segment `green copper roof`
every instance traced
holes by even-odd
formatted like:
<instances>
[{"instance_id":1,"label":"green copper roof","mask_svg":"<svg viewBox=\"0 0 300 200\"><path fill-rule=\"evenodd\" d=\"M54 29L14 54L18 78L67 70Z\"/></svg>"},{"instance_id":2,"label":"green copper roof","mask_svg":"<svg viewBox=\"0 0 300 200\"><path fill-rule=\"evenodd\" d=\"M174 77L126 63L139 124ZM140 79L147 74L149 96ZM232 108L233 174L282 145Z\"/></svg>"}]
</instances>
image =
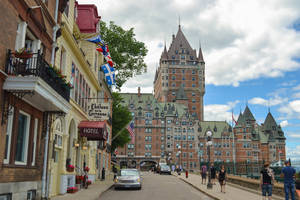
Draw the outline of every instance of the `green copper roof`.
<instances>
[{"instance_id":1,"label":"green copper roof","mask_svg":"<svg viewBox=\"0 0 300 200\"><path fill-rule=\"evenodd\" d=\"M251 121L255 121L255 119L253 115L248 106L247 105L244 111L243 116L246 121L251 120Z\"/></svg>"},{"instance_id":2,"label":"green copper roof","mask_svg":"<svg viewBox=\"0 0 300 200\"><path fill-rule=\"evenodd\" d=\"M185 92L184 93L184 89L182 85L181 84L176 94L176 100L188 100L188 99Z\"/></svg>"},{"instance_id":3,"label":"green copper roof","mask_svg":"<svg viewBox=\"0 0 300 200\"><path fill-rule=\"evenodd\" d=\"M222 133L227 132L230 130L230 126L227 122L223 121L201 121L203 122L199 122L199 127L201 127L201 131L199 132L198 130L198 135L201 137L205 137L205 133L209 130L213 133L213 138L220 138L222 137ZM231 131L230 136L231 138L233 135Z\"/></svg>"}]
</instances>

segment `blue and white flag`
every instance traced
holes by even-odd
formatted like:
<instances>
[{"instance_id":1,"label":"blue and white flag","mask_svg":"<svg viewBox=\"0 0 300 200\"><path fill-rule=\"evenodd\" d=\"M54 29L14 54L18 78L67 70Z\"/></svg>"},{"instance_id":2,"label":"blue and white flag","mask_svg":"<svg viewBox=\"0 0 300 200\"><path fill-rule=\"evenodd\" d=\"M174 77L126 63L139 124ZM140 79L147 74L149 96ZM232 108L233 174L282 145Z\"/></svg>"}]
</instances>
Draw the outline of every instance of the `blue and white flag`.
<instances>
[{"instance_id":1,"label":"blue and white flag","mask_svg":"<svg viewBox=\"0 0 300 200\"><path fill-rule=\"evenodd\" d=\"M87 41L95 43L100 46L104 46L105 42L102 40L100 35L97 35L97 36L90 38L86 39Z\"/></svg>"},{"instance_id":2,"label":"blue and white flag","mask_svg":"<svg viewBox=\"0 0 300 200\"><path fill-rule=\"evenodd\" d=\"M106 65L102 65L101 68L104 73L108 85L112 85L115 84L115 69L108 64L104 64Z\"/></svg>"}]
</instances>

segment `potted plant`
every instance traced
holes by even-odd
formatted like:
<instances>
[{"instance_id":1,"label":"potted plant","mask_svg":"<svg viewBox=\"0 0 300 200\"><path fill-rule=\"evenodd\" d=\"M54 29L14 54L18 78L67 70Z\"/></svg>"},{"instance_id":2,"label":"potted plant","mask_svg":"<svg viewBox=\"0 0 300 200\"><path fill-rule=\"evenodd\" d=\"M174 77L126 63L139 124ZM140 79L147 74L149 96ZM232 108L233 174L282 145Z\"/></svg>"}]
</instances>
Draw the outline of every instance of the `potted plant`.
<instances>
[{"instance_id":1,"label":"potted plant","mask_svg":"<svg viewBox=\"0 0 300 200\"><path fill-rule=\"evenodd\" d=\"M74 172L75 167L73 165L69 164L68 166L67 164L67 171L70 172Z\"/></svg>"},{"instance_id":2,"label":"potted plant","mask_svg":"<svg viewBox=\"0 0 300 200\"><path fill-rule=\"evenodd\" d=\"M84 177L81 175L76 175L76 184L81 184L82 180L83 182Z\"/></svg>"},{"instance_id":3,"label":"potted plant","mask_svg":"<svg viewBox=\"0 0 300 200\"><path fill-rule=\"evenodd\" d=\"M76 187L68 187L67 189L67 193L74 193L78 191L78 188Z\"/></svg>"},{"instance_id":4,"label":"potted plant","mask_svg":"<svg viewBox=\"0 0 300 200\"><path fill-rule=\"evenodd\" d=\"M296 182L295 180L296 189L300 190L300 172L299 172L297 173L296 174Z\"/></svg>"},{"instance_id":5,"label":"potted plant","mask_svg":"<svg viewBox=\"0 0 300 200\"><path fill-rule=\"evenodd\" d=\"M85 172L89 172L90 169L87 165L84 169Z\"/></svg>"},{"instance_id":6,"label":"potted plant","mask_svg":"<svg viewBox=\"0 0 300 200\"><path fill-rule=\"evenodd\" d=\"M22 48L18 50L13 53L16 58L27 59L32 57L33 55L31 51L26 49L27 48Z\"/></svg>"},{"instance_id":7,"label":"potted plant","mask_svg":"<svg viewBox=\"0 0 300 200\"><path fill-rule=\"evenodd\" d=\"M92 183L91 179L90 181L89 179L87 182L87 185L91 185Z\"/></svg>"}]
</instances>

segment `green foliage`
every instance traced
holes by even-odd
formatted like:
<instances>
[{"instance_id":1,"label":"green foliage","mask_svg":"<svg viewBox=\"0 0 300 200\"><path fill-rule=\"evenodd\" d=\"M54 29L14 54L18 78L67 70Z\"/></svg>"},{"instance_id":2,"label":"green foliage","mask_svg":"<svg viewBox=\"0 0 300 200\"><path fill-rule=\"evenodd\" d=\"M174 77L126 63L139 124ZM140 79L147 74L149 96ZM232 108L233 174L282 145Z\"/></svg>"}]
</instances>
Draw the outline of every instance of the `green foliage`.
<instances>
[{"instance_id":1,"label":"green foliage","mask_svg":"<svg viewBox=\"0 0 300 200\"><path fill-rule=\"evenodd\" d=\"M112 152L118 147L122 147L131 140L130 139L130 138L128 130L126 128L127 124L132 120L131 112L128 109L128 108L121 105L122 98L119 93L113 92L112 94L114 99L113 103L112 122L113 126L112 127L112 138L116 135L122 130L121 134L116 137L112 142Z\"/></svg>"},{"instance_id":2,"label":"green foliage","mask_svg":"<svg viewBox=\"0 0 300 200\"><path fill-rule=\"evenodd\" d=\"M147 71L147 67L144 61L144 57L146 56L148 50L146 48L144 43L140 42L135 39L134 29L125 30L121 27L113 23L115 22L110 22L108 27L105 22L101 21L100 26L100 33L103 40L107 43L109 47L109 51L111 55L112 59L116 64L115 68L117 72L116 81L118 90L129 78Z\"/></svg>"}]
</instances>

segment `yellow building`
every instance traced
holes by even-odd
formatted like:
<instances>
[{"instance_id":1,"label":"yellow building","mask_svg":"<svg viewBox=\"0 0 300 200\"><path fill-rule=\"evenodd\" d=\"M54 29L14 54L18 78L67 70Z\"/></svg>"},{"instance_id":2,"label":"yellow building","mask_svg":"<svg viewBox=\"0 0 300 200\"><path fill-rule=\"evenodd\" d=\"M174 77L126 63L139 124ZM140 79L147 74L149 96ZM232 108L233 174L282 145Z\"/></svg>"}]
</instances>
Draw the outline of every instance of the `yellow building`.
<instances>
[{"instance_id":1,"label":"yellow building","mask_svg":"<svg viewBox=\"0 0 300 200\"><path fill-rule=\"evenodd\" d=\"M70 96L70 103L72 107L69 113L52 120L51 132L49 143L48 171L47 175L48 197L66 193L68 187L81 186L76 184L76 175L82 175L84 167L89 167L88 179L93 182L100 178L104 167L107 176L110 166L110 152L109 150L111 138L111 120L104 121L103 134L107 132L107 137L106 141L89 141L87 137L81 137L80 129L79 127L82 122L90 120L88 114L88 101L96 100L99 102L107 102L112 103L110 90L105 81L103 73L98 70L103 62L103 56L96 51L96 45L82 39L88 35L85 33L81 33L76 21L78 14L78 5L74 0L70 0L67 7L62 15L61 26L61 35L57 40L57 44L55 60L55 67L60 70L62 74L73 86ZM75 167L74 171L66 169L71 165ZM98 22L94 25L98 27L100 16ZM109 114L111 116L111 106Z\"/></svg>"}]
</instances>

